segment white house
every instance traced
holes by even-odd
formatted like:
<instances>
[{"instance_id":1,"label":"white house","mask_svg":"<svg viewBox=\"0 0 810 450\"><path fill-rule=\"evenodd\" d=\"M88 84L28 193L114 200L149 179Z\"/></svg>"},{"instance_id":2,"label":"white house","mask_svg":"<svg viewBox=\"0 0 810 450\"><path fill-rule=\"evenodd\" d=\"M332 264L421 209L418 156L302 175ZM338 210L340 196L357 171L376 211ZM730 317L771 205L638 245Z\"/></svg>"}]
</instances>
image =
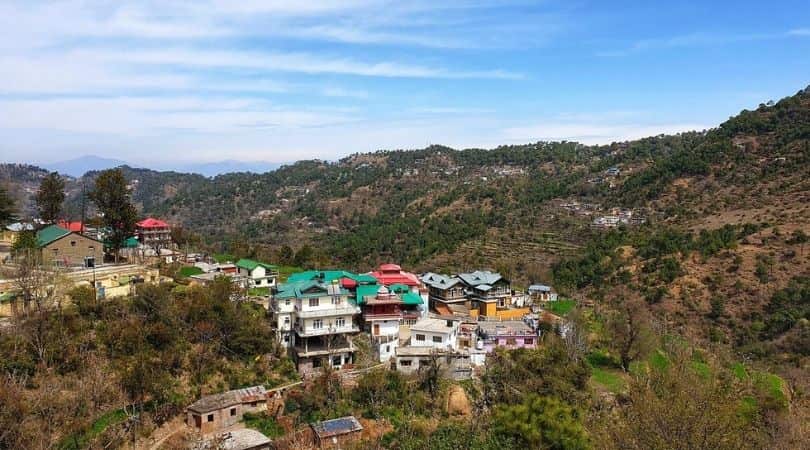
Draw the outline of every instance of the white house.
<instances>
[{"instance_id":1,"label":"white house","mask_svg":"<svg viewBox=\"0 0 810 450\"><path fill-rule=\"evenodd\" d=\"M458 338L460 322L456 320L448 319L426 318L418 321L410 327L411 336L409 345L415 347L432 347L436 349L456 351L458 348L457 338Z\"/></svg>"},{"instance_id":2,"label":"white house","mask_svg":"<svg viewBox=\"0 0 810 450\"><path fill-rule=\"evenodd\" d=\"M248 280L248 287L252 288L259 287L265 287L270 288L275 286L278 275L278 271L276 266L248 259L240 259L236 264L240 275L246 276Z\"/></svg>"}]
</instances>

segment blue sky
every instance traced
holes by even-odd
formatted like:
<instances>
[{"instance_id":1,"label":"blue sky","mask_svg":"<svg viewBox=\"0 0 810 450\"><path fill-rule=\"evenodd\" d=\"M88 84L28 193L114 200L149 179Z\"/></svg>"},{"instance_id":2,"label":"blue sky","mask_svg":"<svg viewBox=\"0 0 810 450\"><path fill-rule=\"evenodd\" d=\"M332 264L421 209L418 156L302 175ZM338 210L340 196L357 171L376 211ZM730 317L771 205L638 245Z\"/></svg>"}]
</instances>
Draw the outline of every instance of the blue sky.
<instances>
[{"instance_id":1,"label":"blue sky","mask_svg":"<svg viewBox=\"0 0 810 450\"><path fill-rule=\"evenodd\" d=\"M5 1L0 6L0 160L47 162L88 154L119 158L142 164L233 159L284 162L308 158L334 159L349 153L398 148L418 148L432 143L469 148L563 139L599 143L715 126L741 109L792 94L810 83L810 7L806 1L446 1L315 0L306 2L227 0L110 2L70 1Z\"/></svg>"}]
</instances>

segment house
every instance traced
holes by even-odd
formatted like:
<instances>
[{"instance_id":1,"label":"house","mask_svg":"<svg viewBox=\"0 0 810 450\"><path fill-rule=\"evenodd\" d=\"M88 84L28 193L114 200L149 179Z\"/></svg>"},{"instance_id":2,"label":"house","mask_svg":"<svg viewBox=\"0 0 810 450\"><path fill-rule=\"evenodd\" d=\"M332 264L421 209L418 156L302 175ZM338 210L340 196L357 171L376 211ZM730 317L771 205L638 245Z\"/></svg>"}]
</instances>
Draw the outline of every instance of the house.
<instances>
[{"instance_id":1,"label":"house","mask_svg":"<svg viewBox=\"0 0 810 450\"><path fill-rule=\"evenodd\" d=\"M399 265L390 263L380 265L376 271L373 271L369 274L380 282L378 283L388 286L395 284L405 285L415 290L420 286L420 280L415 274L403 271Z\"/></svg>"},{"instance_id":2,"label":"house","mask_svg":"<svg viewBox=\"0 0 810 450\"><path fill-rule=\"evenodd\" d=\"M478 324L478 334L487 353L491 352L497 347L501 347L510 349L519 348L535 348L537 344L538 334L527 324L522 321L483 321Z\"/></svg>"},{"instance_id":3,"label":"house","mask_svg":"<svg viewBox=\"0 0 810 450\"><path fill-rule=\"evenodd\" d=\"M37 243L44 264L53 264L64 267L84 266L90 268L103 262L103 243L99 241L55 225L51 225L39 230L36 234Z\"/></svg>"},{"instance_id":4,"label":"house","mask_svg":"<svg viewBox=\"0 0 810 450\"><path fill-rule=\"evenodd\" d=\"M453 319L426 318L418 321L410 327L410 346L429 347L439 349L458 350L458 345L457 340L459 332L460 322Z\"/></svg>"},{"instance_id":5,"label":"house","mask_svg":"<svg viewBox=\"0 0 810 450\"><path fill-rule=\"evenodd\" d=\"M464 305L469 308L470 303L467 297L461 280L456 277L450 277L430 272L425 274L421 277L421 281L428 287L428 295L430 308L435 310L442 306L446 307L450 305Z\"/></svg>"},{"instance_id":6,"label":"house","mask_svg":"<svg viewBox=\"0 0 810 450\"><path fill-rule=\"evenodd\" d=\"M278 286L277 292L272 297L270 310L281 341L286 342L292 352L292 356L298 370L303 376L327 365L338 369L353 363L355 348L351 341L351 336L359 331L359 327L354 324L360 313L360 308L351 300L352 294L335 280L330 285L317 280L288 282Z\"/></svg>"},{"instance_id":7,"label":"house","mask_svg":"<svg viewBox=\"0 0 810 450\"><path fill-rule=\"evenodd\" d=\"M339 418L323 421L310 424L315 439L315 443L318 447L323 449L334 448L343 448L348 443L356 441L360 439L363 427L353 415Z\"/></svg>"},{"instance_id":8,"label":"house","mask_svg":"<svg viewBox=\"0 0 810 450\"><path fill-rule=\"evenodd\" d=\"M478 271L458 274L457 278L462 282L465 288L465 292L470 301L470 305L471 309L478 309L481 316L496 317L498 308L507 308L511 306L511 301L512 293L509 281L496 272Z\"/></svg>"},{"instance_id":9,"label":"house","mask_svg":"<svg viewBox=\"0 0 810 450\"><path fill-rule=\"evenodd\" d=\"M267 287L268 288L274 287L279 274L277 266L268 264L250 259L240 259L236 264L239 274L245 277L247 280L249 288Z\"/></svg>"},{"instance_id":10,"label":"house","mask_svg":"<svg viewBox=\"0 0 810 450\"><path fill-rule=\"evenodd\" d=\"M552 288L550 286L539 284L534 284L529 286L528 293L532 300L544 302L549 301L556 301L558 296L557 293L552 292Z\"/></svg>"},{"instance_id":11,"label":"house","mask_svg":"<svg viewBox=\"0 0 810 450\"><path fill-rule=\"evenodd\" d=\"M242 288L246 287L248 281L246 277L238 273L230 272L225 272L213 271L201 274L191 275L190 278L192 284L207 285L211 283L219 277L225 277L229 279L233 285Z\"/></svg>"},{"instance_id":12,"label":"house","mask_svg":"<svg viewBox=\"0 0 810 450\"><path fill-rule=\"evenodd\" d=\"M171 230L169 224L161 220L149 217L136 223L136 234L139 242L144 246L154 249L168 248L172 245Z\"/></svg>"},{"instance_id":13,"label":"house","mask_svg":"<svg viewBox=\"0 0 810 450\"><path fill-rule=\"evenodd\" d=\"M217 394L205 396L190 405L186 409L186 424L203 435L211 434L233 425L242 420L244 413L249 412L259 412L267 409L267 392L263 386L259 385L225 392Z\"/></svg>"},{"instance_id":14,"label":"house","mask_svg":"<svg viewBox=\"0 0 810 450\"><path fill-rule=\"evenodd\" d=\"M424 309L423 300L420 295L410 290L408 286L400 284L395 284L388 287L379 284L374 295L366 295L358 296L358 305L362 308L364 331L369 333L380 361L384 362L392 357L399 341L399 334L402 327L409 327L417 322L426 311Z\"/></svg>"},{"instance_id":15,"label":"house","mask_svg":"<svg viewBox=\"0 0 810 450\"><path fill-rule=\"evenodd\" d=\"M414 374L436 364L445 376L456 380L469 379L472 373L472 365L475 365L470 350L456 350L442 349L426 346L404 346L396 349L393 361L396 370L405 374ZM479 360L483 362L483 352L481 352Z\"/></svg>"}]
</instances>

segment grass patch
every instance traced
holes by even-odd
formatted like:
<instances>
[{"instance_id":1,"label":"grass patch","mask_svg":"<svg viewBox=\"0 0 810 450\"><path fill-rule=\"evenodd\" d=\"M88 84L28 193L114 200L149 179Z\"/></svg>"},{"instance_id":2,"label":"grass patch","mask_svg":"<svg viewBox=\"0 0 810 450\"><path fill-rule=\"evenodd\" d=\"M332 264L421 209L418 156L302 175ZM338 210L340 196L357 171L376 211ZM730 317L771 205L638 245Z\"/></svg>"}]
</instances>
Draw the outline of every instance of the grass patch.
<instances>
[{"instance_id":1,"label":"grass patch","mask_svg":"<svg viewBox=\"0 0 810 450\"><path fill-rule=\"evenodd\" d=\"M180 268L179 273L179 274L184 277L189 277L193 275L198 275L204 273L203 270L198 267L194 266L187 266Z\"/></svg>"},{"instance_id":2,"label":"grass patch","mask_svg":"<svg viewBox=\"0 0 810 450\"><path fill-rule=\"evenodd\" d=\"M291 274L304 271L301 267L293 266L285 266L281 265L278 266L279 276L279 282L284 282L288 279Z\"/></svg>"},{"instance_id":3,"label":"grass patch","mask_svg":"<svg viewBox=\"0 0 810 450\"><path fill-rule=\"evenodd\" d=\"M247 291L249 296L254 296L258 297L262 296L266 296L270 295L270 289L267 287L253 287L255 288L251 288Z\"/></svg>"},{"instance_id":4,"label":"grass patch","mask_svg":"<svg viewBox=\"0 0 810 450\"><path fill-rule=\"evenodd\" d=\"M229 261L233 262L237 261L235 255L221 253L223 254L215 254L212 256L214 260L218 263L225 263Z\"/></svg>"},{"instance_id":5,"label":"grass patch","mask_svg":"<svg viewBox=\"0 0 810 450\"><path fill-rule=\"evenodd\" d=\"M620 364L618 360L613 356L604 351L598 350L594 350L588 354L586 358L588 362L592 367L613 368L619 368Z\"/></svg>"},{"instance_id":6,"label":"grass patch","mask_svg":"<svg viewBox=\"0 0 810 450\"><path fill-rule=\"evenodd\" d=\"M111 426L123 422L127 417L126 411L122 409L118 409L105 414L100 417L85 431L68 437L63 440L59 447L64 450L77 450L87 448L92 440L106 431Z\"/></svg>"},{"instance_id":7,"label":"grass patch","mask_svg":"<svg viewBox=\"0 0 810 450\"><path fill-rule=\"evenodd\" d=\"M693 361L691 364L693 370L702 378L707 379L711 376L711 369L709 365L703 362Z\"/></svg>"},{"instance_id":8,"label":"grass patch","mask_svg":"<svg viewBox=\"0 0 810 450\"><path fill-rule=\"evenodd\" d=\"M747 380L749 376L747 370L743 364L738 362L731 366L731 370L733 374L738 380L742 381Z\"/></svg>"},{"instance_id":9,"label":"grass patch","mask_svg":"<svg viewBox=\"0 0 810 450\"><path fill-rule=\"evenodd\" d=\"M740 416L744 418L748 421L753 421L756 417L758 413L759 406L757 401L754 397L748 396L744 396L740 401L738 410Z\"/></svg>"},{"instance_id":10,"label":"grass patch","mask_svg":"<svg viewBox=\"0 0 810 450\"><path fill-rule=\"evenodd\" d=\"M764 372L757 372L752 375L755 387L764 395L768 407L778 409L785 409L788 405L788 400L784 390L784 381L776 375Z\"/></svg>"},{"instance_id":11,"label":"grass patch","mask_svg":"<svg viewBox=\"0 0 810 450\"><path fill-rule=\"evenodd\" d=\"M625 387L625 381L619 372L604 369L597 367L592 369L591 381L604 387L609 391L614 393L618 393L623 391Z\"/></svg>"},{"instance_id":12,"label":"grass patch","mask_svg":"<svg viewBox=\"0 0 810 450\"><path fill-rule=\"evenodd\" d=\"M566 316L576 305L576 301L569 299L559 299L556 301L550 301L545 304L545 309L556 315L561 316Z\"/></svg>"},{"instance_id":13,"label":"grass patch","mask_svg":"<svg viewBox=\"0 0 810 450\"><path fill-rule=\"evenodd\" d=\"M243 421L246 427L254 429L260 432L270 438L275 438L283 436L285 432L284 428L277 422L275 418L263 413L254 413L246 412L243 417Z\"/></svg>"},{"instance_id":14,"label":"grass patch","mask_svg":"<svg viewBox=\"0 0 810 450\"><path fill-rule=\"evenodd\" d=\"M666 370L670 363L668 358L661 349L657 350L650 356L648 361L651 368L661 371Z\"/></svg>"}]
</instances>

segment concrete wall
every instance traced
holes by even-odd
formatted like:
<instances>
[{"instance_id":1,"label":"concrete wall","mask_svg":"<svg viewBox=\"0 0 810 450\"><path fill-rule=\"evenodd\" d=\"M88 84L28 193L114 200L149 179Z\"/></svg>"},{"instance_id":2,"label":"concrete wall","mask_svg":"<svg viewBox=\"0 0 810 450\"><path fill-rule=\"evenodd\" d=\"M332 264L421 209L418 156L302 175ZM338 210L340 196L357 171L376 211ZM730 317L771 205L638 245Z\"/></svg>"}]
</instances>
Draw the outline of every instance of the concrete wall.
<instances>
[{"instance_id":1,"label":"concrete wall","mask_svg":"<svg viewBox=\"0 0 810 450\"><path fill-rule=\"evenodd\" d=\"M267 410L267 402L263 400L258 402L254 405L249 403L233 405L222 409L200 414L192 411L187 411L186 416L186 422L189 427L199 431L203 435L215 433L225 428L235 424L242 420L243 416L246 412L252 412L257 413Z\"/></svg>"}]
</instances>

